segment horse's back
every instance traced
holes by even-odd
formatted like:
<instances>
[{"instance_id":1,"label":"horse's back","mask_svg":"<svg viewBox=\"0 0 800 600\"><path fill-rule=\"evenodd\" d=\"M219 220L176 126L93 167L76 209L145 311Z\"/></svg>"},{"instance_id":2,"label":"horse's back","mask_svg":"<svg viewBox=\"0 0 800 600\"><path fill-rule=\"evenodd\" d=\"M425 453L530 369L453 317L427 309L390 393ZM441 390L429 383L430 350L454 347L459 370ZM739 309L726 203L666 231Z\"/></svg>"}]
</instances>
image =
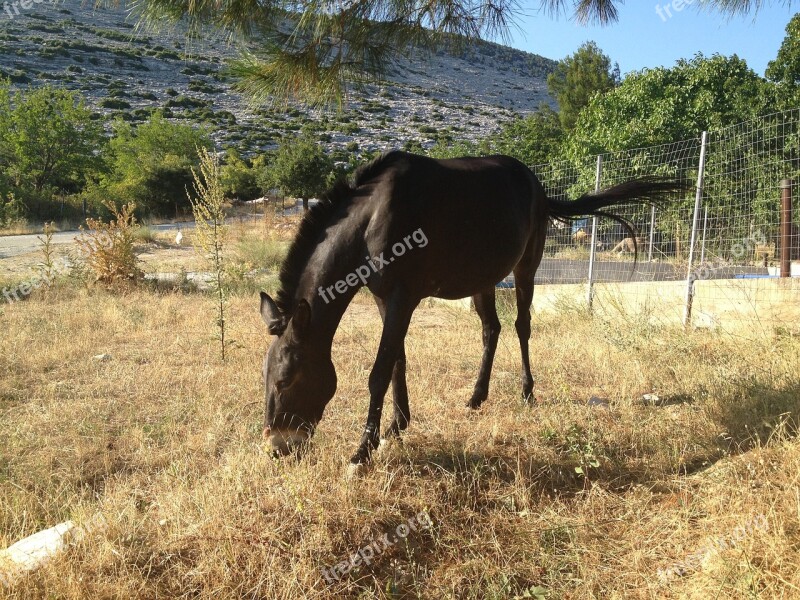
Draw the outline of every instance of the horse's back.
<instances>
[{"instance_id":1,"label":"horse's back","mask_svg":"<svg viewBox=\"0 0 800 600\"><path fill-rule=\"evenodd\" d=\"M388 155L386 169L363 185L371 186L370 195L374 212L368 232L368 245L371 252L386 252L405 237L416 231L427 240L424 248L413 249L395 262L390 276L404 277L423 287L421 294L455 298L470 295L499 281L512 270L524 252L531 234L536 202L533 175L522 163L508 156L470 157L440 160L398 152Z\"/></svg>"}]
</instances>

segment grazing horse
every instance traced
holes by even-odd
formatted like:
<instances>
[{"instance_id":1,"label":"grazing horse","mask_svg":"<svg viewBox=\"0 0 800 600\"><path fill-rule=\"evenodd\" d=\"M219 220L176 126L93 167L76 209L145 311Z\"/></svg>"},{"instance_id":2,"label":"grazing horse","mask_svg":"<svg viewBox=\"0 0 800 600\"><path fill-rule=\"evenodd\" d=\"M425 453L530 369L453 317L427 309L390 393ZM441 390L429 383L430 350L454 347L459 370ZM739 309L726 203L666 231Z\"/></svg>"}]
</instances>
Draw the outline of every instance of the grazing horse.
<instances>
[{"instance_id":1,"label":"grazing horse","mask_svg":"<svg viewBox=\"0 0 800 600\"><path fill-rule=\"evenodd\" d=\"M513 270L516 287L517 315L515 326L521 347L523 399L531 399L534 384L529 361L530 313L535 273L542 258L549 220L598 215L611 217L630 229L626 220L602 210L608 206L659 202L680 188L676 182L653 178L636 179L565 203L548 197L538 179L524 164L508 156L438 160L397 151L386 154L357 170L352 182L339 181L303 219L280 272L280 288L274 299L262 291L260 311L274 339L264 359L265 405L264 435L277 455L287 454L310 439L336 389L337 379L331 356L333 338L344 312L359 288L366 286L375 297L383 323L379 349L369 377L370 404L364 432L351 464L366 464L378 443L384 397L391 381L393 389L394 414L383 436L397 437L410 421L404 341L414 309L426 297L456 299L471 296L483 326L483 352L478 378L467 406L476 410L488 396L490 375L501 327L495 307L495 284Z\"/></svg>"}]
</instances>

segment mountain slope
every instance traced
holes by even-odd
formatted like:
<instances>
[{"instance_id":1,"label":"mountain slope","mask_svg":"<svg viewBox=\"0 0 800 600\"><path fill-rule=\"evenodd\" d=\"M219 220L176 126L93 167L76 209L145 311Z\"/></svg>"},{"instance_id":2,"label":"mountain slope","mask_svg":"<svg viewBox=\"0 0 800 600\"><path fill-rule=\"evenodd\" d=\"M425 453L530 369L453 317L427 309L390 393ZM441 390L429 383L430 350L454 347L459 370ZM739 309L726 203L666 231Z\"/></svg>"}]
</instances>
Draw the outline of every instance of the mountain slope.
<instances>
[{"instance_id":1,"label":"mountain slope","mask_svg":"<svg viewBox=\"0 0 800 600\"><path fill-rule=\"evenodd\" d=\"M554 67L554 61L490 43L476 43L459 57L444 52L398 60L389 73L390 81L353 94L344 112L309 111L299 106L272 109L252 107L231 88L231 81L225 76L225 61L238 53L219 33L210 32L201 40L191 39L179 28L157 33L137 29L124 9L93 9L77 0L69 0L56 4L33 4L29 10L7 9L0 18L0 75L8 76L16 86L49 82L80 91L99 112L135 121L144 120L154 110L164 110L167 117L208 125L220 146L232 145L245 154L274 147L282 137L305 128L335 148L371 150L400 147L412 140L430 146L436 139L473 140L482 137L513 116L534 111L541 102L552 102L546 93L546 76Z\"/></svg>"}]
</instances>

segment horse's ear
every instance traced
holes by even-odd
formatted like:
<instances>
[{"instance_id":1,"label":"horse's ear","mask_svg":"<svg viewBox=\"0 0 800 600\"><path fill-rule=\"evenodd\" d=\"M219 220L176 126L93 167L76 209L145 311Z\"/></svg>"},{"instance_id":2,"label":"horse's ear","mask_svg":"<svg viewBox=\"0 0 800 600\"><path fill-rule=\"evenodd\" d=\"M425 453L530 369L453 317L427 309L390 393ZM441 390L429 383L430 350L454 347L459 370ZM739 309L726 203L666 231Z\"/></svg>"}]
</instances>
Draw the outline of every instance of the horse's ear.
<instances>
[{"instance_id":1,"label":"horse's ear","mask_svg":"<svg viewBox=\"0 0 800 600\"><path fill-rule=\"evenodd\" d=\"M301 337L306 333L311 319L311 307L307 300L303 299L299 301L299 302L292 316L293 330Z\"/></svg>"},{"instance_id":2,"label":"horse's ear","mask_svg":"<svg viewBox=\"0 0 800 600\"><path fill-rule=\"evenodd\" d=\"M273 335L280 335L285 329L282 316L277 306L271 297L261 290L260 295L261 299L260 312L262 318L267 325L269 333Z\"/></svg>"}]
</instances>

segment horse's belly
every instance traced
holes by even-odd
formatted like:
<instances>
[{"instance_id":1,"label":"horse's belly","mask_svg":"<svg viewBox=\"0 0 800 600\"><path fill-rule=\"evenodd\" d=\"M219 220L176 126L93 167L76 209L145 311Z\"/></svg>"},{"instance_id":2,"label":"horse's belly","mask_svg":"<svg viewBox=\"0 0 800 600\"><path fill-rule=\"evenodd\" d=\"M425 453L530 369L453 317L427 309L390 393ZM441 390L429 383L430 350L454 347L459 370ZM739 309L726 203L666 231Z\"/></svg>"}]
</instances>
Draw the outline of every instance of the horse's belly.
<instances>
[{"instance_id":1,"label":"horse's belly","mask_svg":"<svg viewBox=\"0 0 800 600\"><path fill-rule=\"evenodd\" d=\"M486 277L472 277L468 283L460 281L445 281L430 291L429 296L446 299L457 299L472 296L476 294L493 288L497 283L501 281L510 273L511 269L502 275Z\"/></svg>"},{"instance_id":2,"label":"horse's belly","mask_svg":"<svg viewBox=\"0 0 800 600\"><path fill-rule=\"evenodd\" d=\"M471 296L493 288L497 283L501 281L513 270L520 258L517 254L508 256L503 260L497 260L496 255L490 262L479 259L466 263L453 265L432 277L425 295L448 299L456 299Z\"/></svg>"}]
</instances>

